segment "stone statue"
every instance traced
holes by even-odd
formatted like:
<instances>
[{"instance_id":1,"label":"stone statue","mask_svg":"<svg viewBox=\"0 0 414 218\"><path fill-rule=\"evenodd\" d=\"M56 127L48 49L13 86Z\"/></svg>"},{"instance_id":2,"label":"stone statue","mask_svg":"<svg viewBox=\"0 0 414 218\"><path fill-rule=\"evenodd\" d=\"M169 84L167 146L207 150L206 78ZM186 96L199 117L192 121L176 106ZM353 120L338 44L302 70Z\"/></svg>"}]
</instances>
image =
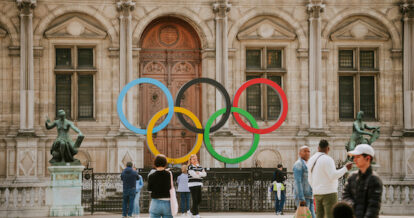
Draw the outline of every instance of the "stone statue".
<instances>
[{"instance_id":1,"label":"stone statue","mask_svg":"<svg viewBox=\"0 0 414 218\"><path fill-rule=\"evenodd\" d=\"M371 127L365 124L362 120L364 115L364 111L359 111L357 114L357 118L353 123L353 129L350 141L347 143L346 148L347 151L351 151L355 149L356 145L361 144L368 144L370 145L379 137L380 133L380 127ZM364 138L363 135L369 135L371 139ZM366 131L363 130L365 129L369 130L373 130L372 132Z\"/></svg>"},{"instance_id":2,"label":"stone statue","mask_svg":"<svg viewBox=\"0 0 414 218\"><path fill-rule=\"evenodd\" d=\"M81 164L79 160L73 157L78 153L78 149L80 146L84 138L83 134L81 132L73 123L66 119L65 110L58 110L58 119L52 122L47 118L45 125L47 130L57 127L58 135L52 146L51 151L52 159L48 161L53 165L66 165L66 163L70 163L70 165L79 165ZM69 131L71 127L77 134L78 132L78 137L75 143L71 140L69 136Z\"/></svg>"}]
</instances>

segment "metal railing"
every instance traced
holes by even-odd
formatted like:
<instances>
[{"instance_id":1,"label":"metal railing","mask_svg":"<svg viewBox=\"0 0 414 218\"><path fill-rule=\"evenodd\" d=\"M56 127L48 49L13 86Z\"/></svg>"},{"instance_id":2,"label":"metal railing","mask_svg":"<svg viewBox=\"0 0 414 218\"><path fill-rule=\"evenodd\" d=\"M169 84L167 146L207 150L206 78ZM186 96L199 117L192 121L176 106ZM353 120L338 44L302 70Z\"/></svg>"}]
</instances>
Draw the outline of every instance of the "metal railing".
<instances>
[{"instance_id":1,"label":"metal railing","mask_svg":"<svg viewBox=\"0 0 414 218\"><path fill-rule=\"evenodd\" d=\"M208 176L203 180L202 199L200 207L200 211L248 211L252 212L257 211L274 211L275 205L275 193L269 190L275 169L267 168L253 168L239 169L215 168L207 171ZM111 212L118 212L122 210L122 182L120 178L120 173L94 173L90 170L90 180L84 179L82 195L82 201L85 211L89 211L92 213L100 211ZM147 181L148 169L140 172L144 180L144 186L141 192L140 199L140 204L141 212L148 212L150 199L150 192L147 191ZM286 196L285 211L293 211L295 208L293 189L293 175L288 173L288 178L286 182ZM179 174L179 172L174 172L175 179ZM341 190L343 185L340 185Z\"/></svg>"}]
</instances>

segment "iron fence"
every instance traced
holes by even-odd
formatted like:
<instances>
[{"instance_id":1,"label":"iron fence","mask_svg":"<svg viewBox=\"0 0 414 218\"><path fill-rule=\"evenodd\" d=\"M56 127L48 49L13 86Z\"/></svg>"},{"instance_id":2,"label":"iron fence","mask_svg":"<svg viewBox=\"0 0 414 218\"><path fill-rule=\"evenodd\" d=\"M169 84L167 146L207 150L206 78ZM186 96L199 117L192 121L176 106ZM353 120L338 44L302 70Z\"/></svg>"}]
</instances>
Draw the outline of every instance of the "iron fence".
<instances>
[{"instance_id":1,"label":"iron fence","mask_svg":"<svg viewBox=\"0 0 414 218\"><path fill-rule=\"evenodd\" d=\"M246 168L240 169L218 168L214 168L207 171L207 177L204 179L202 193L203 199L200 205L200 211L218 212L243 211L255 212L274 211L275 206L275 192L270 192L269 190L275 169L269 168ZM97 212L122 212L122 182L120 178L121 173L93 173L93 169L86 169L83 174L82 203L84 210L92 213ZM147 177L149 170L141 170L140 173L144 180L144 186L140 195L140 206L141 212L148 212L150 200L150 192L147 191ZM295 210L295 206L293 188L293 174L287 173L288 178L286 182L286 201L284 211L291 211ZM173 169L174 181L179 174L179 169ZM340 180L339 188L338 192L342 194L343 180ZM177 195L179 202L181 196Z\"/></svg>"}]
</instances>

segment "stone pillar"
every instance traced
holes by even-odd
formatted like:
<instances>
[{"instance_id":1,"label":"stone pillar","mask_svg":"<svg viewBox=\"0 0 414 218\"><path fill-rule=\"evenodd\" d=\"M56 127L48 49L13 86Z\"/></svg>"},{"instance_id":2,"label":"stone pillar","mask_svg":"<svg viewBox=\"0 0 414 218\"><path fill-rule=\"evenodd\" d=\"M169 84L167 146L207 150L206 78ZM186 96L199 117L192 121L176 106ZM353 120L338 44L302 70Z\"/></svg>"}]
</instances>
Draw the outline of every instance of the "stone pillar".
<instances>
[{"instance_id":1,"label":"stone pillar","mask_svg":"<svg viewBox=\"0 0 414 218\"><path fill-rule=\"evenodd\" d=\"M323 98L322 83L323 79L322 75L321 58L321 20L320 13L324 11L325 5L320 1L312 1L307 5L307 9L309 14L309 113L310 111L309 117L310 121L309 125L312 132L312 129L321 130L323 126L323 107Z\"/></svg>"},{"instance_id":2,"label":"stone pillar","mask_svg":"<svg viewBox=\"0 0 414 218\"><path fill-rule=\"evenodd\" d=\"M33 10L36 6L36 0L16 0L18 8L20 11L20 123L19 132L34 132L34 78L33 55L33 30L32 26Z\"/></svg>"},{"instance_id":3,"label":"stone pillar","mask_svg":"<svg viewBox=\"0 0 414 218\"><path fill-rule=\"evenodd\" d=\"M407 1L401 5L401 11L403 15L403 34L404 32L403 40L403 84L404 106L404 126L405 132L409 132L414 133L414 62L414 1Z\"/></svg>"},{"instance_id":4,"label":"stone pillar","mask_svg":"<svg viewBox=\"0 0 414 218\"><path fill-rule=\"evenodd\" d=\"M120 0L117 4L117 8L120 13L119 20L120 18L120 51L119 55L120 59L120 92L125 85L133 80L133 73L132 50L132 37L131 22L132 18L131 11L134 10L135 3L130 0ZM130 91L125 97L123 106L125 115L128 120L131 124L134 124L133 116L134 112L133 105L133 98L134 94ZM120 129L125 130L124 124L120 123ZM140 114L136 110L135 113Z\"/></svg>"},{"instance_id":5,"label":"stone pillar","mask_svg":"<svg viewBox=\"0 0 414 218\"><path fill-rule=\"evenodd\" d=\"M228 3L228 0L219 0L219 2L213 4L213 10L215 14L216 32L216 80L219 82L228 90L227 80L228 76L228 44L227 27L228 19L227 14L231 8L231 4ZM216 89L216 111L225 107L222 94ZM228 121L223 128L228 129Z\"/></svg>"}]
</instances>

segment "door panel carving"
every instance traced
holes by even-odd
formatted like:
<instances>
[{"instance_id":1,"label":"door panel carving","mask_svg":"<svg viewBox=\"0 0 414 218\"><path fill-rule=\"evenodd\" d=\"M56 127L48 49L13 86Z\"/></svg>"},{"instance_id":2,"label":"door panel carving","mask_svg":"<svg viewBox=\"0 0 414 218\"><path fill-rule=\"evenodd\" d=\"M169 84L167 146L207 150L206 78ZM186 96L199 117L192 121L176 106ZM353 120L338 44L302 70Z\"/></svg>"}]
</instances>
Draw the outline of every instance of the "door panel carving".
<instances>
[{"instance_id":1,"label":"door panel carving","mask_svg":"<svg viewBox=\"0 0 414 218\"><path fill-rule=\"evenodd\" d=\"M192 27L187 23L177 18L167 17L153 21L146 29L143 34L141 41L140 64L139 68L141 77L147 77L159 80L168 87L174 98L181 87L190 80L201 76L200 45L198 36ZM170 157L180 157L188 153L192 148L196 138L196 134L189 131L182 126L175 115L167 127L155 135L154 142L160 152ZM139 105L141 114L139 122L143 128L146 127L153 115L167 106L167 101L165 95L158 87L148 84L140 85ZM192 112L201 120L201 89L198 84L189 88L186 92L181 105ZM154 158L147 147L144 148L144 167L152 167ZM156 122L161 123L164 117ZM191 119L185 118L191 123Z\"/></svg>"}]
</instances>

